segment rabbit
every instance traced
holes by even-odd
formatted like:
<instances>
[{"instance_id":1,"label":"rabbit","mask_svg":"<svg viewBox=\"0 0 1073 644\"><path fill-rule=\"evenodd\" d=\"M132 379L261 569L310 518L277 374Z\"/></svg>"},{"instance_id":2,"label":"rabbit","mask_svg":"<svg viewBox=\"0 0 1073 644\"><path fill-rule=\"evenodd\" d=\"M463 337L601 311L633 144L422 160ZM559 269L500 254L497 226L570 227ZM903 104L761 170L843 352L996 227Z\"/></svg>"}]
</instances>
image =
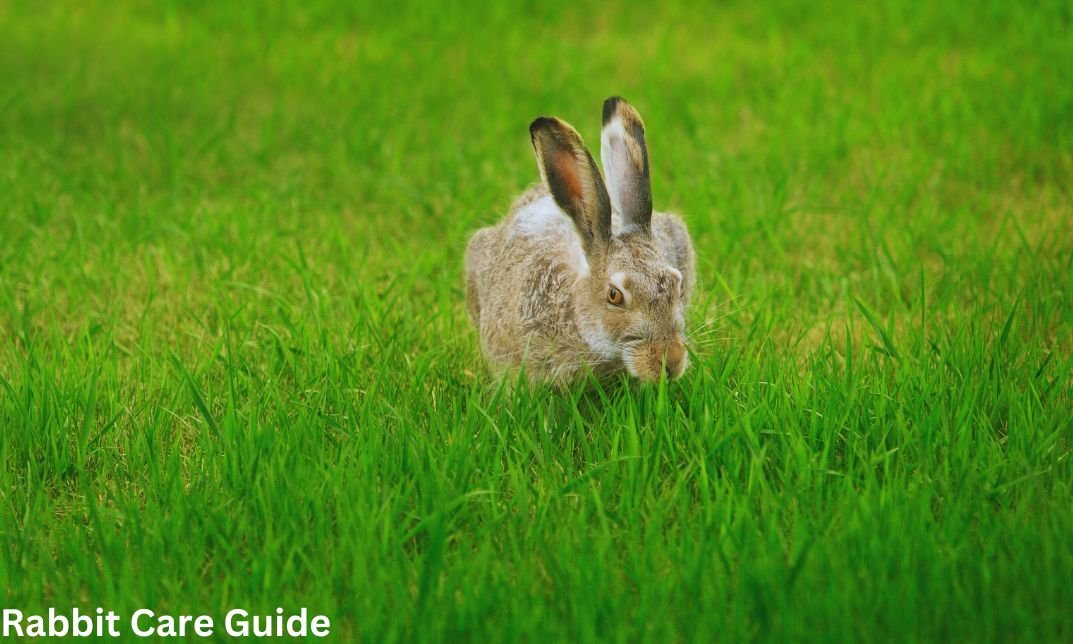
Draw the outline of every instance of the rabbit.
<instances>
[{"instance_id":1,"label":"rabbit","mask_svg":"<svg viewBox=\"0 0 1073 644\"><path fill-rule=\"evenodd\" d=\"M500 224L478 230L469 241L464 265L467 312L479 332L482 350L498 377L522 369L530 380L566 385L590 372L602 379L624 372L645 381L679 378L688 366L684 316L695 282L695 255L687 228L677 215L653 212L648 154L643 121L637 111L621 98L613 96L604 102L601 153L607 185L577 131L559 118L539 117L530 124L530 135L542 181L516 198L507 217Z\"/></svg>"}]
</instances>

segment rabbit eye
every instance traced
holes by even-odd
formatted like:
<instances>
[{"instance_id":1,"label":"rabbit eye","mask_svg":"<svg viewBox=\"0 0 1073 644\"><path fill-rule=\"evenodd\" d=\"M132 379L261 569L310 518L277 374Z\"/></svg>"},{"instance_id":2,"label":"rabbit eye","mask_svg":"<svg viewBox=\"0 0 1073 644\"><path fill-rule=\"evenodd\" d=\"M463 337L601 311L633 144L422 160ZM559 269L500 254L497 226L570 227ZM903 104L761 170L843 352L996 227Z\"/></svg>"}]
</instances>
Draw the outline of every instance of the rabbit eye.
<instances>
[{"instance_id":1,"label":"rabbit eye","mask_svg":"<svg viewBox=\"0 0 1073 644\"><path fill-rule=\"evenodd\" d=\"M609 303L616 306L622 306L624 299L622 292L613 286L610 286L608 292L607 299Z\"/></svg>"}]
</instances>

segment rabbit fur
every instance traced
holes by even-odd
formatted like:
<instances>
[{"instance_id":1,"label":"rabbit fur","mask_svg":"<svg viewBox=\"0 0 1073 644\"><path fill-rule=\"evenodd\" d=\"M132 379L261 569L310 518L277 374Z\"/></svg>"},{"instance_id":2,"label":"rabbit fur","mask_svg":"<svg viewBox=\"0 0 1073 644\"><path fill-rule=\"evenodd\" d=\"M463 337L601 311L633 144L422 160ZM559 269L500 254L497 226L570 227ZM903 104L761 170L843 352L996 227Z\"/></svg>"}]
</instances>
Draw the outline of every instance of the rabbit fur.
<instances>
[{"instance_id":1,"label":"rabbit fur","mask_svg":"<svg viewBox=\"0 0 1073 644\"><path fill-rule=\"evenodd\" d=\"M494 373L502 376L523 369L528 379L565 385L590 372L601 378L625 372L647 381L678 378L688 367L684 315L695 281L695 258L688 230L679 216L652 211L649 161L643 121L637 111L621 98L613 97L604 102L601 148L604 177L573 127L557 118L541 117L531 123L530 134L542 180L515 200L506 218L497 225L478 230L470 240L465 259L466 302L469 315L479 332L482 350Z\"/></svg>"}]
</instances>

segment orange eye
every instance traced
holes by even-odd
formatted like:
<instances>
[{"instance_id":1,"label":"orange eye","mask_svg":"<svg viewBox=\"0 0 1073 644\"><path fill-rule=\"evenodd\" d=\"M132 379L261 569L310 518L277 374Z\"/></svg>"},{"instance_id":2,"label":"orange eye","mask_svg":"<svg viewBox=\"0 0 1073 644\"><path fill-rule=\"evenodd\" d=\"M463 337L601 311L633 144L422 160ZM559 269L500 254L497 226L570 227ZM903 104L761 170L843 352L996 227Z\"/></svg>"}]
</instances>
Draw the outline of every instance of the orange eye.
<instances>
[{"instance_id":1,"label":"orange eye","mask_svg":"<svg viewBox=\"0 0 1073 644\"><path fill-rule=\"evenodd\" d=\"M610 286L608 292L607 299L610 304L617 306L621 306L624 302L624 298L622 292L613 286Z\"/></svg>"}]
</instances>

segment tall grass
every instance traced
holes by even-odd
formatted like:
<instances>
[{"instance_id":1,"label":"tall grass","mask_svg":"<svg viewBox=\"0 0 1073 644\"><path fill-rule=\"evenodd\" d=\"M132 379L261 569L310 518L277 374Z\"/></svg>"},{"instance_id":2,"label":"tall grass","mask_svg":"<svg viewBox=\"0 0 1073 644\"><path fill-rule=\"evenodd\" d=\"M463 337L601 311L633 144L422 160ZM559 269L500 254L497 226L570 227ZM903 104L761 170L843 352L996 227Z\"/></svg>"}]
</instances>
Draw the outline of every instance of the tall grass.
<instances>
[{"instance_id":1,"label":"tall grass","mask_svg":"<svg viewBox=\"0 0 1073 644\"><path fill-rule=\"evenodd\" d=\"M0 1L0 605L26 611L73 606L195 614L305 607L329 615L338 640L1048 640L1072 637L1073 431L1073 13L1066 2L747 4L508 3L497 7L304 2L39 3ZM681 211L695 237L701 282L691 316L693 367L678 383L587 385L565 392L497 385L486 372L462 304L461 257L468 233L501 217L513 196L537 178L525 127L538 114L559 114L595 142L603 97L626 95L647 120L657 208Z\"/></svg>"}]
</instances>

